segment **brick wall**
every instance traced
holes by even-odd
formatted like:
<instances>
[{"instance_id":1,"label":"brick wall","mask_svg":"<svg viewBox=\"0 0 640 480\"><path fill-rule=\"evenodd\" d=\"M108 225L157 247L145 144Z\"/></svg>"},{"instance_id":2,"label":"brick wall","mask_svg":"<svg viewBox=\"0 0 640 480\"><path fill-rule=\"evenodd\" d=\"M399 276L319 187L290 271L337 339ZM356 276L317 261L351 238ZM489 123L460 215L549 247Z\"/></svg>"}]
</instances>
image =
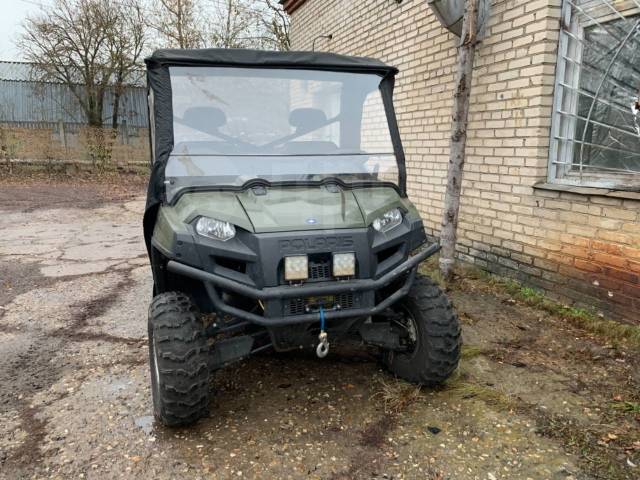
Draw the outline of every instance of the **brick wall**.
<instances>
[{"instance_id":1,"label":"brick wall","mask_svg":"<svg viewBox=\"0 0 640 480\"><path fill-rule=\"evenodd\" d=\"M494 0L488 33L477 52L471 98L465 177L463 184L458 247L460 258L492 271L518 279L542 289L561 301L594 306L608 315L640 323L640 194L635 200L599 195L605 191L584 189L584 194L537 189L533 185L546 179L560 8L560 0ZM304 2L291 2L299 5L292 13L292 43L294 49L311 49L313 39L322 34L333 34L332 40L318 39L315 48L339 53L377 57L400 68L395 99L407 160L410 196L422 213L428 233L438 236L447 169L456 38L441 27L423 0L308 0Z\"/></svg>"}]
</instances>

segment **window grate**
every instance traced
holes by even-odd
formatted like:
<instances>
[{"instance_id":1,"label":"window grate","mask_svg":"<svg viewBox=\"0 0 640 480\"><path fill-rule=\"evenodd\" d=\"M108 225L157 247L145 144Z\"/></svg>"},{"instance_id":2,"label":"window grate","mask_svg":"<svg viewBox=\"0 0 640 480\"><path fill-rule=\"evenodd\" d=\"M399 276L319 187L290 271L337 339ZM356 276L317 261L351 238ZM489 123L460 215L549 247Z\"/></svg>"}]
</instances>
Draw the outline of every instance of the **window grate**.
<instances>
[{"instance_id":1,"label":"window grate","mask_svg":"<svg viewBox=\"0 0 640 480\"><path fill-rule=\"evenodd\" d=\"M615 1L607 0L564 0L563 4L555 90L549 165L549 181L590 186L608 186L637 184L640 180L640 2L636 0Z\"/></svg>"}]
</instances>

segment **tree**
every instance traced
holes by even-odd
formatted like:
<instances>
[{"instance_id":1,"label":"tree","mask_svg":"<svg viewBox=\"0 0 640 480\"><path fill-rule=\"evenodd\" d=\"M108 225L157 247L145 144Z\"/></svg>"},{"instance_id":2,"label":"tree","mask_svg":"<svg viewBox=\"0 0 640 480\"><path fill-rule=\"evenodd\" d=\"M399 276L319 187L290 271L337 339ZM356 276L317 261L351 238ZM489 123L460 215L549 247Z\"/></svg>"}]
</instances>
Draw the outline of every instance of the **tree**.
<instances>
[{"instance_id":1,"label":"tree","mask_svg":"<svg viewBox=\"0 0 640 480\"><path fill-rule=\"evenodd\" d=\"M17 43L27 60L35 64L34 75L38 80L64 83L76 99L90 127L102 127L105 92L114 86L120 89L140 57L144 44L144 36L135 23L135 16L131 16L132 8L140 10L139 0L128 0L124 3L114 0L56 0L50 5L42 5L40 12L24 21L24 32Z\"/></svg>"},{"instance_id":2,"label":"tree","mask_svg":"<svg viewBox=\"0 0 640 480\"><path fill-rule=\"evenodd\" d=\"M271 14L271 18L264 19L265 25L273 39L275 47L278 50L288 51L291 47L289 31L290 33L290 23L288 15L284 10L282 4L274 4L272 0L264 0Z\"/></svg>"},{"instance_id":3,"label":"tree","mask_svg":"<svg viewBox=\"0 0 640 480\"><path fill-rule=\"evenodd\" d=\"M247 48L288 50L290 46L288 17L281 6L273 0L152 0L152 7L148 14L147 24L156 34L156 45L162 48L194 48L207 47L230 48Z\"/></svg>"},{"instance_id":4,"label":"tree","mask_svg":"<svg viewBox=\"0 0 640 480\"><path fill-rule=\"evenodd\" d=\"M148 26L158 34L160 45L165 48L197 48L203 46L204 40L204 34L202 22L198 19L204 16L199 10L199 5L196 0L153 0L151 10L148 16Z\"/></svg>"},{"instance_id":5,"label":"tree","mask_svg":"<svg viewBox=\"0 0 640 480\"><path fill-rule=\"evenodd\" d=\"M108 43L111 57L114 63L113 87L112 129L117 130L121 96L124 94L127 82L135 81L141 70L140 60L144 50L147 38L147 34L144 21L144 10L139 0L125 0L118 4L118 12L114 29L108 39Z\"/></svg>"},{"instance_id":6,"label":"tree","mask_svg":"<svg viewBox=\"0 0 640 480\"><path fill-rule=\"evenodd\" d=\"M462 30L458 52L457 70L454 88L454 101L452 111L452 123L450 143L450 153L441 232L440 237L441 250L439 264L442 275L446 280L450 280L453 274L461 187L463 170L465 159L465 154L469 100L478 30L478 0L467 0L465 6Z\"/></svg>"},{"instance_id":7,"label":"tree","mask_svg":"<svg viewBox=\"0 0 640 480\"><path fill-rule=\"evenodd\" d=\"M213 46L221 48L238 48L257 47L260 42L260 37L255 33L259 34L263 32L256 32L256 27L261 27L261 23L259 22L260 12L249 7L247 1L237 0L219 0L211 2L216 13L210 17L212 21L208 26L208 42Z\"/></svg>"},{"instance_id":8,"label":"tree","mask_svg":"<svg viewBox=\"0 0 640 480\"><path fill-rule=\"evenodd\" d=\"M108 67L110 54L107 47L109 33L115 22L115 17L109 7L109 0L56 0L51 7L42 6L39 14L27 18L24 25L24 32L18 44L29 61L37 65L34 73L40 80L61 82L68 86L85 114L89 124L93 126L101 126L104 94L112 72Z\"/></svg>"}]
</instances>

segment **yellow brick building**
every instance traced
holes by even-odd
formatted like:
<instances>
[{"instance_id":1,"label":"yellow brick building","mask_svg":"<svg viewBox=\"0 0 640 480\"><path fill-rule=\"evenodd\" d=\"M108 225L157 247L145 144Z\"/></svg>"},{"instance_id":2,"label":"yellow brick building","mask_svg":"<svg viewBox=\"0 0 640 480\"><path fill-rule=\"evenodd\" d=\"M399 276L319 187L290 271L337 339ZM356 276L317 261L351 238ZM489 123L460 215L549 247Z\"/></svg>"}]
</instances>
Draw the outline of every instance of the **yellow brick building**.
<instances>
[{"instance_id":1,"label":"yellow brick building","mask_svg":"<svg viewBox=\"0 0 640 480\"><path fill-rule=\"evenodd\" d=\"M542 289L562 301L594 306L606 314L640 324L640 133L637 97L640 93L640 0L600 0L493 0L486 35L477 49L471 97L467 150L460 215L458 251L461 259ZM407 161L409 194L422 213L428 233L436 237L439 233L446 177L457 38L441 26L424 0L283 0L283 5L291 16L291 37L294 50L310 50L314 42L317 50L378 58L401 69L396 83L395 100Z\"/></svg>"}]
</instances>

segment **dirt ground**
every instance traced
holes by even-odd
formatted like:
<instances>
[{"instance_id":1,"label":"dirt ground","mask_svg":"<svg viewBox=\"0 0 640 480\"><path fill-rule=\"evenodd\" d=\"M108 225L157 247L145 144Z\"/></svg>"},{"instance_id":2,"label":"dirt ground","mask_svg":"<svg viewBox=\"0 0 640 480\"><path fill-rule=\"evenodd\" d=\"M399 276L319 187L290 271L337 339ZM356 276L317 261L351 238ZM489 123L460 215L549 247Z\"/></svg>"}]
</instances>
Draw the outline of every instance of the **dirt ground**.
<instances>
[{"instance_id":1,"label":"dirt ground","mask_svg":"<svg viewBox=\"0 0 640 480\"><path fill-rule=\"evenodd\" d=\"M265 353L221 371L213 378L210 416L189 429L166 429L152 419L147 360L146 313L151 293L151 279L142 238L143 188L136 184L115 189L103 186L29 183L12 185L0 184L0 444L0 478L135 478L430 479L640 479L640 356L637 349L573 327L571 323L522 304L478 278L461 278L449 292L463 324L465 348L460 370L442 389L420 389L390 377L381 367L374 352L356 345L335 349L322 361L307 353L283 354Z\"/></svg>"}]
</instances>

